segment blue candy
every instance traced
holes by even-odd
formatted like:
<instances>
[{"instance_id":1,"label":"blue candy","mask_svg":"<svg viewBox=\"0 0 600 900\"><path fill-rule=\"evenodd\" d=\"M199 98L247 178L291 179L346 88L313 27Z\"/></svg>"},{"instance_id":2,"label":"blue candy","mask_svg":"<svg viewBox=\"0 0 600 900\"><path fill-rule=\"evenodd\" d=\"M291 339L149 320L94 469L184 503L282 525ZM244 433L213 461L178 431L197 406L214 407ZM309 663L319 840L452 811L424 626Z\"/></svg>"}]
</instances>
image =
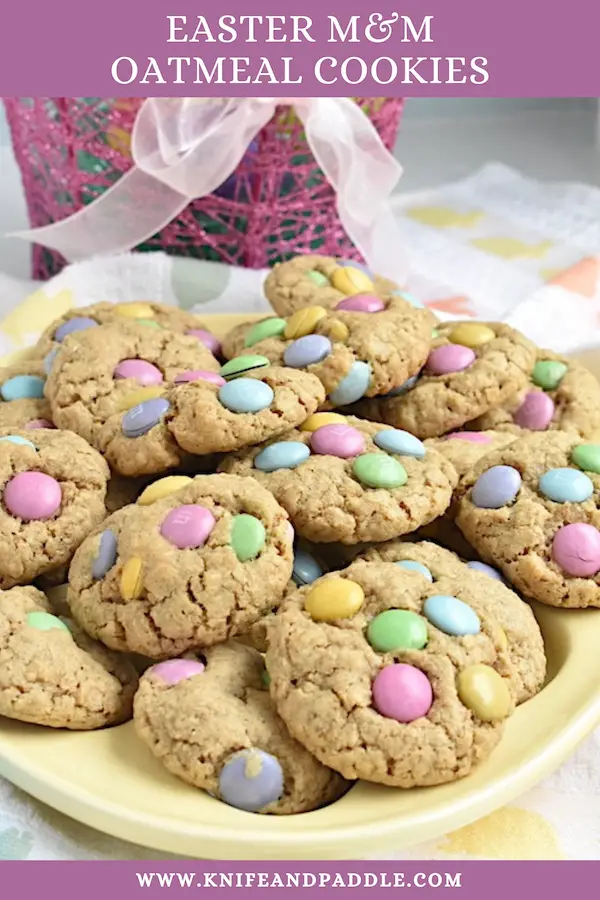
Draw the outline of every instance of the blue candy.
<instances>
[{"instance_id":1,"label":"blue candy","mask_svg":"<svg viewBox=\"0 0 600 900\"><path fill-rule=\"evenodd\" d=\"M273 401L274 395L272 388L268 384L254 379L241 377L233 380L224 385L219 389L218 396L220 403L226 408L235 413L256 413L269 407Z\"/></svg>"},{"instance_id":2,"label":"blue candy","mask_svg":"<svg viewBox=\"0 0 600 900\"><path fill-rule=\"evenodd\" d=\"M342 380L334 391L329 395L329 399L334 406L344 406L356 402L364 396L368 389L371 376L371 369L369 364L365 362L359 361L353 363L349 372Z\"/></svg>"},{"instance_id":3,"label":"blue candy","mask_svg":"<svg viewBox=\"0 0 600 900\"><path fill-rule=\"evenodd\" d=\"M0 395L4 401L12 401L20 399L42 399L44 396L44 389L45 379L39 376L25 375L16 375L6 381L0 389Z\"/></svg>"},{"instance_id":4,"label":"blue candy","mask_svg":"<svg viewBox=\"0 0 600 900\"><path fill-rule=\"evenodd\" d=\"M383 396L383 398L387 398L404 395L413 388L417 381L419 376L415 375L408 379L401 385L393 389Z\"/></svg>"},{"instance_id":5,"label":"blue candy","mask_svg":"<svg viewBox=\"0 0 600 900\"><path fill-rule=\"evenodd\" d=\"M479 618L472 608L462 601L452 596L444 595L433 595L426 600L423 608L423 612L428 621L446 634L457 636L472 635L480 632L480 622Z\"/></svg>"},{"instance_id":6,"label":"blue candy","mask_svg":"<svg viewBox=\"0 0 600 900\"><path fill-rule=\"evenodd\" d=\"M417 308L424 308L425 304L420 300L410 293L403 291L397 290L392 292L392 296L397 296L404 300L413 306Z\"/></svg>"},{"instance_id":7,"label":"blue candy","mask_svg":"<svg viewBox=\"0 0 600 900\"><path fill-rule=\"evenodd\" d=\"M504 579L502 575L498 570L487 564L479 561L471 561L467 563L467 567L486 575L496 580L504 582Z\"/></svg>"},{"instance_id":8,"label":"blue candy","mask_svg":"<svg viewBox=\"0 0 600 900\"><path fill-rule=\"evenodd\" d=\"M320 566L314 558L304 551L300 549L295 552L292 576L294 583L300 586L310 584L322 576L323 572Z\"/></svg>"},{"instance_id":9,"label":"blue candy","mask_svg":"<svg viewBox=\"0 0 600 900\"><path fill-rule=\"evenodd\" d=\"M50 374L55 359L58 352L58 348L55 348L49 352L44 359L43 364L44 370L47 376Z\"/></svg>"},{"instance_id":10,"label":"blue candy","mask_svg":"<svg viewBox=\"0 0 600 900\"><path fill-rule=\"evenodd\" d=\"M514 468L506 465L492 466L479 477L473 487L471 497L473 503L477 508L498 509L514 501L520 489L522 481L520 473Z\"/></svg>"},{"instance_id":11,"label":"blue candy","mask_svg":"<svg viewBox=\"0 0 600 900\"><path fill-rule=\"evenodd\" d=\"M549 499L558 503L573 502L577 503L586 501L591 497L594 491L594 486L589 476L579 470L568 468L556 468L546 472L539 478L539 491Z\"/></svg>"},{"instance_id":12,"label":"blue candy","mask_svg":"<svg viewBox=\"0 0 600 900\"><path fill-rule=\"evenodd\" d=\"M116 537L113 532L109 530L105 530L101 535L97 555L92 564L92 575L94 579L98 580L103 578L106 574L115 564L117 557L117 542Z\"/></svg>"},{"instance_id":13,"label":"blue candy","mask_svg":"<svg viewBox=\"0 0 600 900\"><path fill-rule=\"evenodd\" d=\"M275 757L259 748L235 752L225 763L219 775L219 792L222 800L232 806L250 812L258 812L279 799L283 793L284 781L281 765Z\"/></svg>"},{"instance_id":14,"label":"blue candy","mask_svg":"<svg viewBox=\"0 0 600 900\"><path fill-rule=\"evenodd\" d=\"M330 340L326 336L315 334L310 334L299 338L287 347L284 353L283 360L285 365L294 368L304 368L310 365L316 364L324 360L332 352L332 345Z\"/></svg>"},{"instance_id":15,"label":"blue candy","mask_svg":"<svg viewBox=\"0 0 600 900\"><path fill-rule=\"evenodd\" d=\"M428 581L433 582L434 580L432 573L426 566L419 562L411 560L402 560L396 562L396 565L410 571L414 571L424 576Z\"/></svg>"},{"instance_id":16,"label":"blue candy","mask_svg":"<svg viewBox=\"0 0 600 900\"><path fill-rule=\"evenodd\" d=\"M54 340L60 343L70 334L76 332L86 330L93 327L97 327L98 323L94 320L88 317L73 317L66 322L57 329L54 335Z\"/></svg>"},{"instance_id":17,"label":"blue candy","mask_svg":"<svg viewBox=\"0 0 600 900\"><path fill-rule=\"evenodd\" d=\"M121 424L122 430L124 435L129 438L136 438L145 434L158 424L170 407L170 403L164 398L153 398L131 408L124 414Z\"/></svg>"},{"instance_id":18,"label":"blue candy","mask_svg":"<svg viewBox=\"0 0 600 900\"><path fill-rule=\"evenodd\" d=\"M296 467L309 458L310 454L310 449L306 444L296 441L282 441L270 445L260 452L254 459L254 467L263 472L272 472L281 469L291 469Z\"/></svg>"},{"instance_id":19,"label":"blue candy","mask_svg":"<svg viewBox=\"0 0 600 900\"><path fill-rule=\"evenodd\" d=\"M34 450L37 449L34 444L30 441L18 435L9 435L0 437L0 441L9 442L18 445L22 445L27 446Z\"/></svg>"},{"instance_id":20,"label":"blue candy","mask_svg":"<svg viewBox=\"0 0 600 900\"><path fill-rule=\"evenodd\" d=\"M373 439L374 443L381 449L387 452L395 454L409 456L421 459L426 455L426 449L423 443L417 438L408 432L397 429L386 429L376 433Z\"/></svg>"}]
</instances>

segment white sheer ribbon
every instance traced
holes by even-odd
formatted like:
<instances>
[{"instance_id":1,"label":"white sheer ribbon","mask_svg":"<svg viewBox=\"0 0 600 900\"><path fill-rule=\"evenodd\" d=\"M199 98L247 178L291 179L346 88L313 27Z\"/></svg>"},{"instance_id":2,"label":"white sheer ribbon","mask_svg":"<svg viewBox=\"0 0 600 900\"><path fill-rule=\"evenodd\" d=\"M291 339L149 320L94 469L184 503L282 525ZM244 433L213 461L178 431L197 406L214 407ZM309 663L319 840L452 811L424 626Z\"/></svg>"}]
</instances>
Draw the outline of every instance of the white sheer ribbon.
<instances>
[{"instance_id":1,"label":"white sheer ribbon","mask_svg":"<svg viewBox=\"0 0 600 900\"><path fill-rule=\"evenodd\" d=\"M134 166L116 184L88 206L63 221L12 235L59 251L69 262L128 251L161 230L193 200L210 194L232 174L248 150L248 146L273 115L277 106L287 103L279 99L172 99L150 98L141 105L132 133L131 149ZM399 231L389 200L403 169L385 147L371 122L358 106L349 98L313 98L288 101L303 124L308 144L319 166L336 191L338 213L343 228L373 270L401 283L406 279Z\"/></svg>"}]
</instances>

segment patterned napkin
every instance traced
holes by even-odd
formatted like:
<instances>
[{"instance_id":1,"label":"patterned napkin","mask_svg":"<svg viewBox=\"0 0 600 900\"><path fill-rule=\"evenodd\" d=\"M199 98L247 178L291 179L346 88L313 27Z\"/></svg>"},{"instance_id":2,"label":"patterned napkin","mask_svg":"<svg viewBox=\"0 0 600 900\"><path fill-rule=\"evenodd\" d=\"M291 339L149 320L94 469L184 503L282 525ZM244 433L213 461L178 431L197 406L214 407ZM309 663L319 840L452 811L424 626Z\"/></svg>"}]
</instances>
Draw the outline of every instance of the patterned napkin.
<instances>
[{"instance_id":1,"label":"patterned napkin","mask_svg":"<svg viewBox=\"0 0 600 900\"><path fill-rule=\"evenodd\" d=\"M472 317L507 320L539 344L565 353L600 341L600 192L580 185L541 185L500 166L492 165L464 181L396 201L396 210L412 267L407 287L446 318ZM0 356L5 359L34 341L45 325L71 307L106 300L118 302L150 299L204 313L269 312L261 287L266 273L230 268L219 264L169 258L162 254L120 256L71 266L47 284L38 287L21 302L24 286L0 282L4 311L15 302L0 324ZM387 854L385 858L417 860L497 859L510 860L600 859L600 733L598 729L556 773L520 799L467 827L407 851ZM0 859L156 859L168 856L111 838L63 817L0 779Z\"/></svg>"}]
</instances>

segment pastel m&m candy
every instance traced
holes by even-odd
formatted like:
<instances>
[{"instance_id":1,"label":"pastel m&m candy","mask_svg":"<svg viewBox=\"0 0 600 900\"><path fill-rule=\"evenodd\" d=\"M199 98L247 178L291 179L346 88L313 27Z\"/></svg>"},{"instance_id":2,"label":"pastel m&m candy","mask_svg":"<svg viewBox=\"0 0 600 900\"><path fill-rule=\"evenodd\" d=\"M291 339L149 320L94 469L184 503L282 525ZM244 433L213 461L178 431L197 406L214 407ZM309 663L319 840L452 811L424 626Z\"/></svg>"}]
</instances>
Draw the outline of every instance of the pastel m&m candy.
<instances>
[{"instance_id":1,"label":"pastel m&m candy","mask_svg":"<svg viewBox=\"0 0 600 900\"><path fill-rule=\"evenodd\" d=\"M0 438L0 442L6 442L11 443L17 445L26 446L35 451L37 449L34 444L30 441L18 435L7 435Z\"/></svg>"},{"instance_id":2,"label":"pastel m&m candy","mask_svg":"<svg viewBox=\"0 0 600 900\"><path fill-rule=\"evenodd\" d=\"M219 374L227 381L242 377L249 372L269 367L271 362L265 357L257 354L250 354L237 357L229 361L222 366Z\"/></svg>"},{"instance_id":3,"label":"pastel m&m candy","mask_svg":"<svg viewBox=\"0 0 600 900\"><path fill-rule=\"evenodd\" d=\"M254 460L254 467L260 471L267 472L272 472L282 469L291 469L295 468L310 457L310 448L305 444L299 441L282 441L271 444L257 454Z\"/></svg>"},{"instance_id":4,"label":"pastel m&m candy","mask_svg":"<svg viewBox=\"0 0 600 900\"><path fill-rule=\"evenodd\" d=\"M560 384L568 370L568 365L557 360L539 360L535 365L531 377L532 382L544 390L555 390Z\"/></svg>"},{"instance_id":5,"label":"pastel m&m candy","mask_svg":"<svg viewBox=\"0 0 600 900\"><path fill-rule=\"evenodd\" d=\"M26 622L27 626L36 630L45 631L57 630L62 631L69 632L67 625L59 618L44 611L39 611L35 610L28 613L26 617Z\"/></svg>"},{"instance_id":6,"label":"pastel m&m candy","mask_svg":"<svg viewBox=\"0 0 600 900\"><path fill-rule=\"evenodd\" d=\"M545 431L551 423L555 412L555 406L553 400L546 394L541 391L535 391L527 394L520 406L513 415L513 420L519 427L534 431Z\"/></svg>"},{"instance_id":7,"label":"pastel m&m candy","mask_svg":"<svg viewBox=\"0 0 600 900\"><path fill-rule=\"evenodd\" d=\"M428 621L444 633L455 636L473 635L480 632L480 622L479 618L472 608L456 597L445 595L433 595L427 598L423 607L423 612Z\"/></svg>"},{"instance_id":8,"label":"pastel m&m candy","mask_svg":"<svg viewBox=\"0 0 600 900\"><path fill-rule=\"evenodd\" d=\"M323 575L323 570L316 560L304 550L298 549L294 555L294 559L292 577L293 581L299 586L311 584Z\"/></svg>"},{"instance_id":9,"label":"pastel m&m candy","mask_svg":"<svg viewBox=\"0 0 600 900\"><path fill-rule=\"evenodd\" d=\"M457 680L457 689L460 700L479 720L488 722L499 721L507 717L511 708L511 698L509 688L504 680L492 667L482 664L476 664L463 669L459 674Z\"/></svg>"},{"instance_id":10,"label":"pastel m&m candy","mask_svg":"<svg viewBox=\"0 0 600 900\"><path fill-rule=\"evenodd\" d=\"M231 532L231 545L234 552L239 561L244 562L255 559L260 554L266 543L266 529L260 520L250 514L239 514L234 517Z\"/></svg>"},{"instance_id":11,"label":"pastel m&m candy","mask_svg":"<svg viewBox=\"0 0 600 900\"><path fill-rule=\"evenodd\" d=\"M560 503L570 502L575 503L585 502L593 495L594 485L590 478L582 471L565 467L553 469L546 472L539 478L539 490L544 496L553 501Z\"/></svg>"},{"instance_id":12,"label":"pastel m&m candy","mask_svg":"<svg viewBox=\"0 0 600 900\"><path fill-rule=\"evenodd\" d=\"M170 408L170 402L164 398L160 397L147 400L129 409L124 415L121 421L121 427L124 435L129 438L135 438L143 436L159 423Z\"/></svg>"},{"instance_id":13,"label":"pastel m&m candy","mask_svg":"<svg viewBox=\"0 0 600 900\"><path fill-rule=\"evenodd\" d=\"M488 435L478 432L456 432L445 435L445 440L462 440L471 443L486 444L491 442L492 438Z\"/></svg>"},{"instance_id":14,"label":"pastel m&m candy","mask_svg":"<svg viewBox=\"0 0 600 900\"><path fill-rule=\"evenodd\" d=\"M16 475L5 485L3 497L5 506L11 514L27 522L31 521L48 519L55 515L59 509L62 501L62 492L60 484L52 477L43 473L35 471L28 471Z\"/></svg>"},{"instance_id":15,"label":"pastel m&m candy","mask_svg":"<svg viewBox=\"0 0 600 900\"><path fill-rule=\"evenodd\" d=\"M145 674L159 679L169 685L173 685L197 675L203 674L205 667L201 661L189 659L174 659L165 661L151 667Z\"/></svg>"},{"instance_id":16,"label":"pastel m&m candy","mask_svg":"<svg viewBox=\"0 0 600 900\"><path fill-rule=\"evenodd\" d=\"M574 577L594 577L600 570L600 531L588 524L582 523L572 523L564 526L558 530L554 536L552 544L552 557L558 565L565 573Z\"/></svg>"},{"instance_id":17,"label":"pastel m&m candy","mask_svg":"<svg viewBox=\"0 0 600 900\"><path fill-rule=\"evenodd\" d=\"M432 573L427 567L418 561L408 560L401 560L394 563L398 566L408 571L416 572L426 578L429 582L433 582L434 580Z\"/></svg>"},{"instance_id":18,"label":"pastel m&m candy","mask_svg":"<svg viewBox=\"0 0 600 900\"><path fill-rule=\"evenodd\" d=\"M495 333L492 329L485 325L473 322L459 324L450 334L449 338L452 343L461 345L470 348L475 348L487 343L495 338Z\"/></svg>"},{"instance_id":19,"label":"pastel m&m candy","mask_svg":"<svg viewBox=\"0 0 600 900\"><path fill-rule=\"evenodd\" d=\"M244 347L249 348L263 340L273 337L280 337L286 329L287 323L285 318L270 318L256 324L247 333L244 340Z\"/></svg>"},{"instance_id":20,"label":"pastel m&m candy","mask_svg":"<svg viewBox=\"0 0 600 900\"><path fill-rule=\"evenodd\" d=\"M21 399L42 399L44 395L44 389L45 379L39 376L27 375L16 375L4 382L0 388L0 395L4 401L11 401Z\"/></svg>"},{"instance_id":21,"label":"pastel m&m candy","mask_svg":"<svg viewBox=\"0 0 600 900\"><path fill-rule=\"evenodd\" d=\"M383 653L414 649L421 649L426 645L428 636L426 623L422 617L411 611L396 609L390 609L378 614L369 624L367 631L367 640L375 650Z\"/></svg>"},{"instance_id":22,"label":"pastel m&m candy","mask_svg":"<svg viewBox=\"0 0 600 900\"><path fill-rule=\"evenodd\" d=\"M125 395L119 399L119 410L126 411L140 405L146 401L157 398L162 397L165 389L165 385L154 385L140 388Z\"/></svg>"},{"instance_id":23,"label":"pastel m&m candy","mask_svg":"<svg viewBox=\"0 0 600 900\"><path fill-rule=\"evenodd\" d=\"M426 716L430 709L433 701L433 691L430 681L422 671L411 665L397 663L386 667L380 670L375 679L372 686L373 703L378 712L386 718L390 718L402 723L409 723L419 718Z\"/></svg>"},{"instance_id":24,"label":"pastel m&m candy","mask_svg":"<svg viewBox=\"0 0 600 900\"><path fill-rule=\"evenodd\" d=\"M115 305L114 310L120 315L127 318L138 319L144 318L151 319L155 316L153 307L149 304L144 302L135 301L133 302L128 302Z\"/></svg>"},{"instance_id":25,"label":"pastel m&m candy","mask_svg":"<svg viewBox=\"0 0 600 900\"><path fill-rule=\"evenodd\" d=\"M474 560L476 561L470 561L466 563L467 567L473 570L499 581L503 582L504 580L503 576L498 570L483 562Z\"/></svg>"},{"instance_id":26,"label":"pastel m&m candy","mask_svg":"<svg viewBox=\"0 0 600 900\"><path fill-rule=\"evenodd\" d=\"M374 285L370 277L365 272L351 264L348 266L340 266L335 269L331 277L331 282L334 287L342 293L348 296L364 293L371 293L374 289Z\"/></svg>"},{"instance_id":27,"label":"pastel m&m candy","mask_svg":"<svg viewBox=\"0 0 600 900\"><path fill-rule=\"evenodd\" d=\"M314 334L310 334L299 338L289 345L284 352L283 359L285 365L294 368L304 368L322 362L332 351L332 345L330 340L323 335Z\"/></svg>"},{"instance_id":28,"label":"pastel m&m candy","mask_svg":"<svg viewBox=\"0 0 600 900\"><path fill-rule=\"evenodd\" d=\"M205 329L191 329L186 332L186 334L196 338L215 356L219 356L221 352L221 344L217 337Z\"/></svg>"},{"instance_id":29,"label":"pastel m&m candy","mask_svg":"<svg viewBox=\"0 0 600 900\"><path fill-rule=\"evenodd\" d=\"M167 476L151 484L141 493L137 500L137 504L143 506L149 505L182 489L192 482L192 478L188 476Z\"/></svg>"},{"instance_id":30,"label":"pastel m&m candy","mask_svg":"<svg viewBox=\"0 0 600 900\"><path fill-rule=\"evenodd\" d=\"M287 321L283 334L286 340L296 340L313 333L317 323L327 316L327 310L320 306L313 306L301 309L292 315Z\"/></svg>"},{"instance_id":31,"label":"pastel m&m candy","mask_svg":"<svg viewBox=\"0 0 600 900\"><path fill-rule=\"evenodd\" d=\"M101 580L114 565L117 559L117 540L115 535L110 529L106 529L100 536L97 553L92 565L92 577L96 580Z\"/></svg>"},{"instance_id":32,"label":"pastel m&m candy","mask_svg":"<svg viewBox=\"0 0 600 900\"><path fill-rule=\"evenodd\" d=\"M231 412L240 413L256 413L271 406L274 398L274 393L271 387L264 382L248 378L236 378L219 389L218 396L220 403Z\"/></svg>"},{"instance_id":33,"label":"pastel m&m candy","mask_svg":"<svg viewBox=\"0 0 600 900\"><path fill-rule=\"evenodd\" d=\"M434 375L444 375L462 371L469 367L476 359L476 355L472 349L459 344L446 344L432 350L427 360L426 367L429 372Z\"/></svg>"},{"instance_id":34,"label":"pastel m&m candy","mask_svg":"<svg viewBox=\"0 0 600 900\"><path fill-rule=\"evenodd\" d=\"M310 444L313 452L323 455L329 455L339 458L347 459L356 456L364 451L366 441L360 431L348 425L342 424L330 424L319 428L311 433Z\"/></svg>"},{"instance_id":35,"label":"pastel m&m candy","mask_svg":"<svg viewBox=\"0 0 600 900\"><path fill-rule=\"evenodd\" d=\"M174 380L175 385L197 381L204 381L221 386L226 383L225 379L221 376L214 372L203 370L190 370L178 373Z\"/></svg>"},{"instance_id":36,"label":"pastel m&m candy","mask_svg":"<svg viewBox=\"0 0 600 900\"><path fill-rule=\"evenodd\" d=\"M80 331L86 330L93 327L98 327L98 323L89 317L73 317L57 328L54 334L54 340L59 343L60 343L70 334Z\"/></svg>"},{"instance_id":37,"label":"pastel m&m candy","mask_svg":"<svg viewBox=\"0 0 600 900\"><path fill-rule=\"evenodd\" d=\"M365 598L363 588L357 583L347 579L332 577L316 583L305 597L304 608L314 621L321 622L329 622L354 616L361 608Z\"/></svg>"},{"instance_id":38,"label":"pastel m&m candy","mask_svg":"<svg viewBox=\"0 0 600 900\"><path fill-rule=\"evenodd\" d=\"M261 749L253 748L236 752L226 761L219 775L219 793L222 800L230 806L250 812L258 812L281 798L284 788L283 770L276 757Z\"/></svg>"},{"instance_id":39,"label":"pastel m&m candy","mask_svg":"<svg viewBox=\"0 0 600 900\"><path fill-rule=\"evenodd\" d=\"M370 313L374 313L379 312L385 309L385 304L383 300L375 295L367 294L356 294L346 298L338 303L335 307L336 310L343 311Z\"/></svg>"},{"instance_id":40,"label":"pastel m&m candy","mask_svg":"<svg viewBox=\"0 0 600 900\"><path fill-rule=\"evenodd\" d=\"M398 429L385 429L376 433L373 439L374 443L381 449L389 453L408 456L421 459L426 455L426 449L423 443L417 438L408 432Z\"/></svg>"},{"instance_id":41,"label":"pastel m&m candy","mask_svg":"<svg viewBox=\"0 0 600 900\"><path fill-rule=\"evenodd\" d=\"M120 585L120 592L123 599L127 601L136 600L140 598L143 592L144 585L143 578L143 571L144 567L142 559L138 557L131 557L125 563L121 572Z\"/></svg>"},{"instance_id":42,"label":"pastel m&m candy","mask_svg":"<svg viewBox=\"0 0 600 900\"><path fill-rule=\"evenodd\" d=\"M46 419L39 418L41 419L35 419L28 422L23 426L24 430L50 429L54 429L55 427L52 422L51 422Z\"/></svg>"},{"instance_id":43,"label":"pastel m&m candy","mask_svg":"<svg viewBox=\"0 0 600 900\"><path fill-rule=\"evenodd\" d=\"M133 379L143 386L151 386L160 384L163 380L162 372L154 365L146 361L138 359L127 359L122 361L115 367L114 374L114 378Z\"/></svg>"},{"instance_id":44,"label":"pastel m&m candy","mask_svg":"<svg viewBox=\"0 0 600 900\"><path fill-rule=\"evenodd\" d=\"M573 463L583 470L597 474L600 474L600 445L596 444L579 444L571 451L571 459Z\"/></svg>"},{"instance_id":45,"label":"pastel m&m candy","mask_svg":"<svg viewBox=\"0 0 600 900\"><path fill-rule=\"evenodd\" d=\"M319 413L315 413L310 416L299 426L301 431L313 432L326 425L337 424L347 424L347 419L342 414L321 412Z\"/></svg>"},{"instance_id":46,"label":"pastel m&m candy","mask_svg":"<svg viewBox=\"0 0 600 900\"><path fill-rule=\"evenodd\" d=\"M521 475L514 467L499 465L490 468L479 477L473 487L471 497L473 503L477 508L498 509L513 502L521 487Z\"/></svg>"},{"instance_id":47,"label":"pastel m&m candy","mask_svg":"<svg viewBox=\"0 0 600 900\"><path fill-rule=\"evenodd\" d=\"M334 406L346 406L358 401L365 395L369 387L371 376L371 368L369 364L363 361L355 361L351 366L350 370L331 393L329 399Z\"/></svg>"},{"instance_id":48,"label":"pastel m&m candy","mask_svg":"<svg viewBox=\"0 0 600 900\"><path fill-rule=\"evenodd\" d=\"M353 474L364 486L374 488L393 489L406 484L408 477L405 468L393 457L377 453L366 453L356 458L353 465Z\"/></svg>"},{"instance_id":49,"label":"pastel m&m candy","mask_svg":"<svg viewBox=\"0 0 600 900\"><path fill-rule=\"evenodd\" d=\"M188 504L177 507L169 512L161 524L160 533L168 542L179 549L188 549L202 547L210 535L215 525L215 519L211 511L204 507L194 504Z\"/></svg>"}]
</instances>

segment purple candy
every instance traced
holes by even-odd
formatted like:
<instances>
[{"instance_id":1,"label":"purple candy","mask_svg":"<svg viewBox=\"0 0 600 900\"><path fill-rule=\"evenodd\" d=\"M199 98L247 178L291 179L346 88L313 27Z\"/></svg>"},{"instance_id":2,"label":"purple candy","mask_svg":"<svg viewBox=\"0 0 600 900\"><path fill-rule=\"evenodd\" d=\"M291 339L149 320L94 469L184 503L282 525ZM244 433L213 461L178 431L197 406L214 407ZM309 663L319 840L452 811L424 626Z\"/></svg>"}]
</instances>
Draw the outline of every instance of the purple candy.
<instances>
[{"instance_id":1,"label":"purple candy","mask_svg":"<svg viewBox=\"0 0 600 900\"><path fill-rule=\"evenodd\" d=\"M554 402L548 395L540 391L533 391L526 395L521 405L513 415L513 420L519 427L534 431L542 431L546 430L552 421L555 410Z\"/></svg>"},{"instance_id":2,"label":"purple candy","mask_svg":"<svg viewBox=\"0 0 600 900\"><path fill-rule=\"evenodd\" d=\"M98 323L94 320L88 317L73 317L63 324L55 331L54 340L60 343L71 333L86 330L93 327L97 327Z\"/></svg>"},{"instance_id":3,"label":"purple candy","mask_svg":"<svg viewBox=\"0 0 600 900\"><path fill-rule=\"evenodd\" d=\"M378 297L368 294L358 294L345 298L336 305L335 309L342 311L349 311L369 313L375 313L385 309L385 303Z\"/></svg>"},{"instance_id":4,"label":"purple candy","mask_svg":"<svg viewBox=\"0 0 600 900\"><path fill-rule=\"evenodd\" d=\"M471 561L467 563L467 567L475 571L477 571L490 577L495 580L504 581L502 574L498 570L487 564L479 561Z\"/></svg>"},{"instance_id":5,"label":"purple candy","mask_svg":"<svg viewBox=\"0 0 600 900\"><path fill-rule=\"evenodd\" d=\"M515 468L504 465L498 465L490 468L479 477L473 487L471 497L473 503L477 508L498 509L513 502L521 486L521 475Z\"/></svg>"},{"instance_id":6,"label":"purple candy","mask_svg":"<svg viewBox=\"0 0 600 900\"><path fill-rule=\"evenodd\" d=\"M250 812L257 812L275 802L282 796L284 785L283 773L279 760L260 748L237 751L226 761L219 775L219 791L222 800L232 806Z\"/></svg>"},{"instance_id":7,"label":"purple candy","mask_svg":"<svg viewBox=\"0 0 600 900\"><path fill-rule=\"evenodd\" d=\"M469 367L476 360L476 354L472 349L458 344L447 344L436 348L430 352L426 365L427 369L431 374L438 375L443 375L461 371Z\"/></svg>"},{"instance_id":8,"label":"purple candy","mask_svg":"<svg viewBox=\"0 0 600 900\"><path fill-rule=\"evenodd\" d=\"M145 434L158 424L170 407L169 402L164 398L153 398L129 409L123 416L121 426L124 435L129 438L136 438Z\"/></svg>"},{"instance_id":9,"label":"purple candy","mask_svg":"<svg viewBox=\"0 0 600 900\"><path fill-rule=\"evenodd\" d=\"M327 337L316 334L311 334L299 338L287 347L284 353L284 364L293 368L303 368L323 361L332 352L332 346L331 342Z\"/></svg>"}]
</instances>

